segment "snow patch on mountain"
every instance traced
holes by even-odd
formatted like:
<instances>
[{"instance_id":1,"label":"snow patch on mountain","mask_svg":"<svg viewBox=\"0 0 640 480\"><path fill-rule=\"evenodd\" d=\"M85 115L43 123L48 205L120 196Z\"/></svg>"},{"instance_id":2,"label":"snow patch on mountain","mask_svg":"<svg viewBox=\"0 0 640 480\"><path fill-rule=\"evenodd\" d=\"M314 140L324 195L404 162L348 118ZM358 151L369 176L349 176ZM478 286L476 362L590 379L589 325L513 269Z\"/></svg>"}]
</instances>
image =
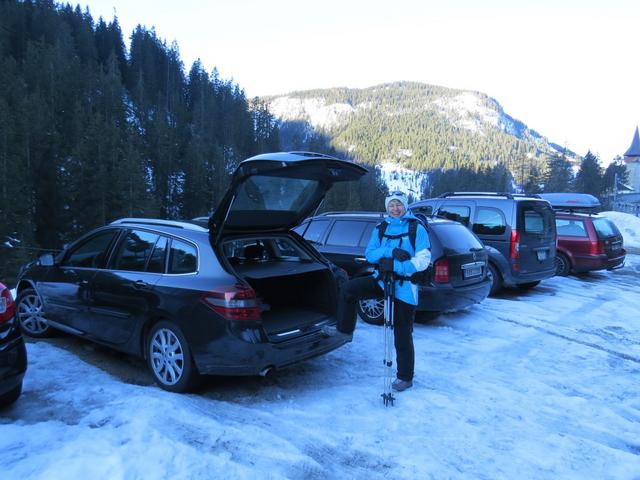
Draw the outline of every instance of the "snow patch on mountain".
<instances>
[{"instance_id":1,"label":"snow patch on mountain","mask_svg":"<svg viewBox=\"0 0 640 480\"><path fill-rule=\"evenodd\" d=\"M349 103L339 103L327 104L325 99L321 98L294 98L287 96L276 98L272 100L269 106L270 111L278 118L288 121L293 121L297 120L309 122L313 128L320 129L329 129L345 121L355 110Z\"/></svg>"},{"instance_id":2,"label":"snow patch on mountain","mask_svg":"<svg viewBox=\"0 0 640 480\"><path fill-rule=\"evenodd\" d=\"M428 176L426 172L412 170L405 167L396 161L387 161L376 167L380 170L382 178L390 191L400 190L409 194L416 200L421 199L423 193L428 183Z\"/></svg>"},{"instance_id":3,"label":"snow patch on mountain","mask_svg":"<svg viewBox=\"0 0 640 480\"><path fill-rule=\"evenodd\" d=\"M488 107L485 101L473 92L463 92L452 98L442 98L438 99L433 102L443 115L454 125L459 128L464 128L479 134L483 134L484 125L487 125L498 128L500 124L500 116L496 110Z\"/></svg>"}]
</instances>

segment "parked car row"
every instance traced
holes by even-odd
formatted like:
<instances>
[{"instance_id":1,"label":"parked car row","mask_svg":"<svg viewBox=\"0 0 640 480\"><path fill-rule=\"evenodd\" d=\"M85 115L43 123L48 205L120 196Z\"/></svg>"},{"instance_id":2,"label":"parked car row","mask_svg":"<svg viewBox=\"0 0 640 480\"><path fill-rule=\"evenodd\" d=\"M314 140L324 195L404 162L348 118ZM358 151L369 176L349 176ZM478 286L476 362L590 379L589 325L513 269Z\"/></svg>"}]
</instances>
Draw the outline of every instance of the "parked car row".
<instances>
[{"instance_id":1,"label":"parked car row","mask_svg":"<svg viewBox=\"0 0 640 480\"><path fill-rule=\"evenodd\" d=\"M322 326L335 323L339 287L350 277L372 274L373 267L365 262L364 251L373 231L384 215L377 212L335 212L312 216L328 190L337 182L357 180L367 171L360 166L322 154L293 152L260 155L241 162L232 176L230 188L214 213L190 223L143 218L120 219L86 234L56 255L46 254L22 268L18 278L16 305L7 289L0 285L0 402L15 399L20 394L26 363L24 344L15 323L30 337L46 337L57 329L144 358L155 381L164 389L181 393L194 388L201 374L234 375L267 375L270 371L335 350L347 341L340 336L328 337L322 334ZM415 203L409 207L424 224L431 240L432 265L420 289L418 311L433 313L455 311L477 303L506 285L529 289L555 274L561 264L556 253L556 229L564 231L564 218L543 199L507 194L452 193ZM588 234L594 234L599 250L589 252L608 261L606 269L618 266L625 260L622 245L611 233L620 233L594 215L579 216ZM359 314L366 322L382 324L383 304L378 299L360 301ZM578 255L566 255L572 270L579 270ZM565 255L561 242L557 251Z\"/></svg>"},{"instance_id":2,"label":"parked car row","mask_svg":"<svg viewBox=\"0 0 640 480\"><path fill-rule=\"evenodd\" d=\"M593 213L578 213L579 208L590 210L601 206L594 196L581 194L555 194L530 196L506 193L470 192L455 192L413 203L409 209L425 223L432 243L433 267L427 280L419 288L420 299L417 311L434 314L463 309L482 300L489 294L494 295L506 286L528 289L555 275L618 268L624 264L625 253L620 232L610 220ZM366 262L364 252L372 231L385 215L380 212L328 212L308 219L294 229L330 260L346 270L351 278L373 273L373 266ZM381 324L383 320L383 302L379 298L359 301L359 316L368 323ZM451 261L455 256L460 261Z\"/></svg>"}]
</instances>

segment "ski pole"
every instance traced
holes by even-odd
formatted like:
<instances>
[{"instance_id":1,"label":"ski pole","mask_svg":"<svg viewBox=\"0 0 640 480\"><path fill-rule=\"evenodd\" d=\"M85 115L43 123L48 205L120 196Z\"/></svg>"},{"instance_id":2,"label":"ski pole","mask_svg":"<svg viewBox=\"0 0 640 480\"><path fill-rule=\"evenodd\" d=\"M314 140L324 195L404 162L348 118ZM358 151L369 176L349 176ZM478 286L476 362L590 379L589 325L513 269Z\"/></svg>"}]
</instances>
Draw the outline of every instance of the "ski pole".
<instances>
[{"instance_id":1,"label":"ski pole","mask_svg":"<svg viewBox=\"0 0 640 480\"><path fill-rule=\"evenodd\" d=\"M394 311L395 283L392 272L386 272L384 280L384 293L385 297L384 314L384 342L385 346L384 359L384 390L381 395L385 406L394 405L395 396L392 393L391 383L392 385L392 375L393 335Z\"/></svg>"}]
</instances>

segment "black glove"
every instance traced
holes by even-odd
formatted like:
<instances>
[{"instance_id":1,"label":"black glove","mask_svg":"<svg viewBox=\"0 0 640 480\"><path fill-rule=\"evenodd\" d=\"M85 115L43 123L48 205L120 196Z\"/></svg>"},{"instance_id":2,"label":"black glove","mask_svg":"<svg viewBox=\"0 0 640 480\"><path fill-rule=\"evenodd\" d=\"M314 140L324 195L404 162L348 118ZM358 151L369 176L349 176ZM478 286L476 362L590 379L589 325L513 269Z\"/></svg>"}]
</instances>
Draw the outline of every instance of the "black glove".
<instances>
[{"instance_id":1,"label":"black glove","mask_svg":"<svg viewBox=\"0 0 640 480\"><path fill-rule=\"evenodd\" d=\"M392 273L394 268L394 259L392 258L381 258L379 261L378 265L378 269L380 273Z\"/></svg>"},{"instance_id":2,"label":"black glove","mask_svg":"<svg viewBox=\"0 0 640 480\"><path fill-rule=\"evenodd\" d=\"M411 254L405 250L400 248L394 248L392 254L395 259L402 262L405 261L409 260L411 258Z\"/></svg>"}]
</instances>

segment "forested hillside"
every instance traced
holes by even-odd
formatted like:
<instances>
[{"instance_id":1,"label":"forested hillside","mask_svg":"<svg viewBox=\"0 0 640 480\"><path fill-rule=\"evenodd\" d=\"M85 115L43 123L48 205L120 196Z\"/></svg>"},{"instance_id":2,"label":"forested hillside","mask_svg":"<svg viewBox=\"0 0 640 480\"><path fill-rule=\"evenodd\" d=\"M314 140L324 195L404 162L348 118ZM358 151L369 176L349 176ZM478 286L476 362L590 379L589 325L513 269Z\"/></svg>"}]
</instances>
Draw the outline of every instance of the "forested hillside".
<instances>
[{"instance_id":1,"label":"forested hillside","mask_svg":"<svg viewBox=\"0 0 640 480\"><path fill-rule=\"evenodd\" d=\"M28 2L4 1L0 3L0 239L2 243L0 272L19 262L32 257L37 248L56 249L91 228L124 216L186 218L211 212L225 190L231 169L241 160L258 152L279 150L278 131L268 110L259 101L249 102L240 86L209 73L196 61L186 75L177 45L166 45L153 31L139 27L131 34L131 48L127 53L118 22L93 21L90 12L46 1ZM8 247L16 247L9 256Z\"/></svg>"},{"instance_id":2,"label":"forested hillside","mask_svg":"<svg viewBox=\"0 0 640 480\"><path fill-rule=\"evenodd\" d=\"M272 111L284 121L283 131L290 121L308 121L316 130L320 129L330 135L334 146L354 153L362 162L378 165L384 161L400 159L404 165L415 170L463 168L479 169L489 163L504 163L512 167L523 159L531 161L550 153L558 153L558 147L550 143L542 136L506 114L495 100L483 94L411 82L400 82L363 89L349 89L343 88L297 92L278 97L264 98L270 103Z\"/></svg>"},{"instance_id":3,"label":"forested hillside","mask_svg":"<svg viewBox=\"0 0 640 480\"><path fill-rule=\"evenodd\" d=\"M379 165L393 162L416 171L428 172L429 180L427 190L421 195L430 195L448 190L452 185L458 189L471 187L479 181L494 190L511 190L513 183L522 184L540 182L544 174L549 156L561 155L569 161L580 162L572 152L565 151L519 121L507 115L495 100L482 93L459 90L413 82L399 82L362 89L340 88L294 92L286 95L264 98L273 114L281 120L280 133L282 142L295 148L309 137L309 132L326 138L334 148L347 151L361 162L372 165ZM451 174L459 170L464 175Z\"/></svg>"}]
</instances>

